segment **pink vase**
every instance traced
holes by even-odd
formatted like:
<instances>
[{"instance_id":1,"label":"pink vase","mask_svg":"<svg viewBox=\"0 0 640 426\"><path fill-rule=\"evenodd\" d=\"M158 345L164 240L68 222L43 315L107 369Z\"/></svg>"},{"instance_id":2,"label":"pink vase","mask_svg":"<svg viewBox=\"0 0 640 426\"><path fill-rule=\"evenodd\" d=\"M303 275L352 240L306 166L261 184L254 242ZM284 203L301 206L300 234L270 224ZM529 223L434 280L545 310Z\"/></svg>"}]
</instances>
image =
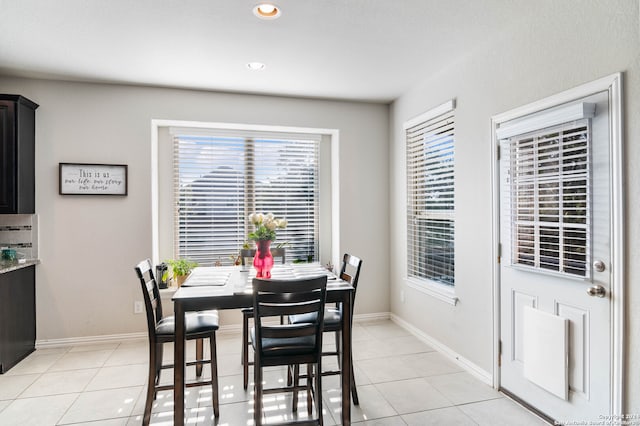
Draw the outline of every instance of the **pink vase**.
<instances>
[{"instance_id":1,"label":"pink vase","mask_svg":"<svg viewBox=\"0 0 640 426\"><path fill-rule=\"evenodd\" d=\"M256 253L254 257L253 264L256 270L256 278L271 278L271 269L273 268L274 262L272 255L270 251L271 240L260 240L256 242Z\"/></svg>"}]
</instances>

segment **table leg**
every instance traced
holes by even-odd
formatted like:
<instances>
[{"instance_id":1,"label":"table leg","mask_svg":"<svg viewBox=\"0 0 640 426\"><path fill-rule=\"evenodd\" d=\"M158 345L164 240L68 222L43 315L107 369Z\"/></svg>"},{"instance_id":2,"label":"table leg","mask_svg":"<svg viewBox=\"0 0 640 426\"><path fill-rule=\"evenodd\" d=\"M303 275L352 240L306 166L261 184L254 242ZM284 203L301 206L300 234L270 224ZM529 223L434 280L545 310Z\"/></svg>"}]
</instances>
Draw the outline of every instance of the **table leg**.
<instances>
[{"instance_id":1,"label":"table leg","mask_svg":"<svg viewBox=\"0 0 640 426\"><path fill-rule=\"evenodd\" d=\"M342 346L343 350L341 358L342 406L342 426L350 426L351 422L351 414L350 410L351 396L351 365L352 361L351 350L351 335L352 331L351 310L351 305L352 292L347 292L343 305L342 328Z\"/></svg>"},{"instance_id":2,"label":"table leg","mask_svg":"<svg viewBox=\"0 0 640 426\"><path fill-rule=\"evenodd\" d=\"M180 302L176 301L174 303L175 327L174 356L174 426L184 426L184 400L185 378L185 314L183 306Z\"/></svg>"}]
</instances>

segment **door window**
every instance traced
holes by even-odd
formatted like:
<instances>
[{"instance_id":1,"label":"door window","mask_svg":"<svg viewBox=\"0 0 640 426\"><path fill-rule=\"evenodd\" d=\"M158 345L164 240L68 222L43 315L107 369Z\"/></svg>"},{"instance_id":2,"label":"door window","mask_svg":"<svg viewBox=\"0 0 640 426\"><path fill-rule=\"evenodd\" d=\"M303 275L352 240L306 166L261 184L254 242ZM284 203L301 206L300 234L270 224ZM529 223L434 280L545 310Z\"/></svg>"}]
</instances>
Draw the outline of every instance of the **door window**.
<instances>
[{"instance_id":1,"label":"door window","mask_svg":"<svg viewBox=\"0 0 640 426\"><path fill-rule=\"evenodd\" d=\"M539 270L551 271L588 278L590 259L590 242L591 238L589 205L590 201L590 119L585 119L509 138L502 141L509 156L509 170L511 209L511 264Z\"/></svg>"}]
</instances>

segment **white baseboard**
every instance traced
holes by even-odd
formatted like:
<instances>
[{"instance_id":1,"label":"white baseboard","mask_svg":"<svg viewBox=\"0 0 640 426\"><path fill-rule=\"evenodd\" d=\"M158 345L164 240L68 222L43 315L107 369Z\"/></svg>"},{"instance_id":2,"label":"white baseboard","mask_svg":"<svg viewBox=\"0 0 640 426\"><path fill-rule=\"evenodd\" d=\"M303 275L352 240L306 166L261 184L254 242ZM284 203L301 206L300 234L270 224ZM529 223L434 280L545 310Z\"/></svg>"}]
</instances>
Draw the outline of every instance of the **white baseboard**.
<instances>
[{"instance_id":1,"label":"white baseboard","mask_svg":"<svg viewBox=\"0 0 640 426\"><path fill-rule=\"evenodd\" d=\"M391 315L390 312L379 312L381 313L358 314L353 316L353 321L357 323L360 322L378 321L389 320Z\"/></svg>"},{"instance_id":2,"label":"white baseboard","mask_svg":"<svg viewBox=\"0 0 640 426\"><path fill-rule=\"evenodd\" d=\"M469 373L486 384L493 387L493 377L491 373L483 369L474 363L459 354L444 344L423 332L396 315L394 314L390 314L390 319L422 341L435 349L440 353L464 369Z\"/></svg>"},{"instance_id":3,"label":"white baseboard","mask_svg":"<svg viewBox=\"0 0 640 426\"><path fill-rule=\"evenodd\" d=\"M147 332L138 332L136 333L128 333L108 335L92 336L74 337L70 338L50 339L36 340L35 345L36 349L51 348L70 346L92 345L101 343L116 342L147 339Z\"/></svg>"},{"instance_id":4,"label":"white baseboard","mask_svg":"<svg viewBox=\"0 0 640 426\"><path fill-rule=\"evenodd\" d=\"M147 332L138 332L136 333L128 333L107 335L89 336L54 339L47 339L37 340L35 344L36 349L53 348L60 347L90 345L112 342L119 342L135 340L147 339ZM354 322L362 322L384 320L390 319L390 313L386 312L380 313L354 315ZM229 334L240 334L242 329L242 324L230 324L219 327L218 334L224 335Z\"/></svg>"}]
</instances>

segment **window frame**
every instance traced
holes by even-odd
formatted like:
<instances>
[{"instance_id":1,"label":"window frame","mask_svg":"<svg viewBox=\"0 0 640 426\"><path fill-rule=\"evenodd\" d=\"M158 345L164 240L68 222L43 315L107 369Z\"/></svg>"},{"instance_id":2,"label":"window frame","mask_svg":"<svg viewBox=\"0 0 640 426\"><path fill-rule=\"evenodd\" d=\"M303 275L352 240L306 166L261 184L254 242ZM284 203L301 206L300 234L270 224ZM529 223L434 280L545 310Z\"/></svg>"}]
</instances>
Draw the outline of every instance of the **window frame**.
<instances>
[{"instance_id":1,"label":"window frame","mask_svg":"<svg viewBox=\"0 0 640 426\"><path fill-rule=\"evenodd\" d=\"M454 254L453 271L454 281L453 285L449 285L430 279L421 277L417 277L410 274L409 257L409 245L410 241L409 224L408 220L409 216L409 198L410 196L408 188L409 184L409 165L405 152L405 165L406 175L405 180L406 196L405 203L407 223L405 225L405 248L407 252L406 260L404 265L405 269L405 284L409 287L431 296L439 300L455 306L458 300L455 290L455 209L445 214L452 219L454 230L454 235L452 239L454 246ZM403 134L405 150L408 149L407 130L421 124L425 124L441 116L455 111L455 100L452 99L415 117L406 121L403 126ZM453 191L455 195L455 136L453 136L454 164ZM455 128L455 116L454 121L453 125Z\"/></svg>"},{"instance_id":2,"label":"window frame","mask_svg":"<svg viewBox=\"0 0 640 426\"><path fill-rule=\"evenodd\" d=\"M165 141L161 133L172 127L185 127L216 130L291 133L304 135L313 134L321 136L321 172L325 177L321 179L321 196L320 226L324 227L320 237L320 261L326 263L330 261L334 264L339 264L340 258L340 219L339 166L340 134L339 129L247 124L241 123L205 122L161 119L151 119L151 207L151 242L152 260L156 265L163 259L171 256L172 248L167 252L166 248L161 248L162 235L164 231L161 227L162 223L160 214L161 204L160 188L161 174L169 171L159 161L159 151L166 148L164 144L173 142L171 138Z\"/></svg>"}]
</instances>

